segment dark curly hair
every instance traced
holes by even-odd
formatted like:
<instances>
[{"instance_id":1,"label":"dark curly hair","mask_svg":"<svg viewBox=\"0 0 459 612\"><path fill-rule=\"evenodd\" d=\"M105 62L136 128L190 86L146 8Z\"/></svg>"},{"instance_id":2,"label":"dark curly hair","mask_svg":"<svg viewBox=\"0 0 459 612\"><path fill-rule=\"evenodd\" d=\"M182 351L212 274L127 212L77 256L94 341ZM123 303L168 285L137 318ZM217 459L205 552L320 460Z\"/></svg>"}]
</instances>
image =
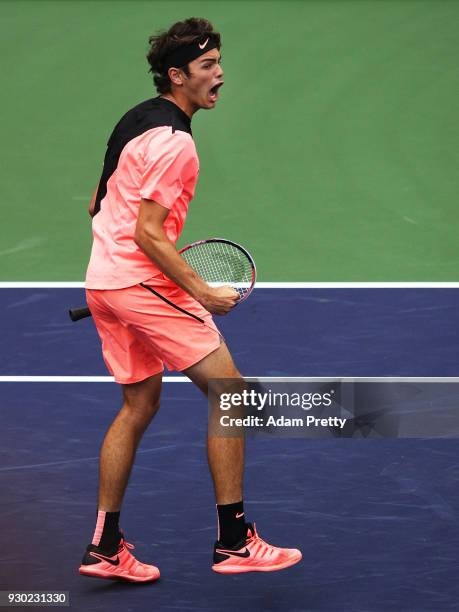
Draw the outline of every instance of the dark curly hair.
<instances>
[{"instance_id":1,"label":"dark curly hair","mask_svg":"<svg viewBox=\"0 0 459 612\"><path fill-rule=\"evenodd\" d=\"M154 74L153 81L159 94L168 93L171 91L171 82L165 69L164 60L176 49L181 46L196 42L207 36L216 43L216 47L220 50L221 46L221 38L219 33L213 30L213 26L207 19L193 17L173 24L167 31L163 31L149 38L150 49L147 55L147 60L150 66L149 72ZM188 77L190 75L188 65L180 67Z\"/></svg>"}]
</instances>

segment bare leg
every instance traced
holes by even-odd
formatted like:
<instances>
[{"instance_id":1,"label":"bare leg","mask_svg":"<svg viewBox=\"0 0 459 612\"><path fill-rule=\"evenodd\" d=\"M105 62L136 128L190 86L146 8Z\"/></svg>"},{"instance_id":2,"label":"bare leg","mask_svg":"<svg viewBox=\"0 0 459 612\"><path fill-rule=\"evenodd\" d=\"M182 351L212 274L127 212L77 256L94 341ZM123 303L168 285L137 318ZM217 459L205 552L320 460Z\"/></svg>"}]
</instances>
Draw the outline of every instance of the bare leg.
<instances>
[{"instance_id":1,"label":"bare leg","mask_svg":"<svg viewBox=\"0 0 459 612\"><path fill-rule=\"evenodd\" d=\"M243 496L244 444L244 437L216 437L208 436L207 445L209 467L213 480L217 504L230 504L240 501ZM234 363L226 345L222 343L218 349L184 372L207 396L209 379L222 379L227 378L238 379L242 378Z\"/></svg>"},{"instance_id":2,"label":"bare leg","mask_svg":"<svg viewBox=\"0 0 459 612\"><path fill-rule=\"evenodd\" d=\"M112 423L106 434L101 448L99 478L99 497L98 504L99 510L110 512L116 512L120 510L125 491L134 460L137 447L141 438L159 407L159 401L161 390L162 372L141 382L123 386L124 403L120 411Z\"/></svg>"}]
</instances>

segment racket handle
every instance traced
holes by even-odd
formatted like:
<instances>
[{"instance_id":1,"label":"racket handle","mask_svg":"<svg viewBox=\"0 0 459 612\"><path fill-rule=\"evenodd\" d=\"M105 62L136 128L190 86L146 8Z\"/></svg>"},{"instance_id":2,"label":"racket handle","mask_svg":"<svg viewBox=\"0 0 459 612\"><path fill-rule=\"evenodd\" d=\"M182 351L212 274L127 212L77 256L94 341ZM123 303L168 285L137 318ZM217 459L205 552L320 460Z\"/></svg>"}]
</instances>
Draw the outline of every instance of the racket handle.
<instances>
[{"instance_id":1,"label":"racket handle","mask_svg":"<svg viewBox=\"0 0 459 612\"><path fill-rule=\"evenodd\" d=\"M85 307L81 308L69 309L69 315L72 321L76 322L77 321L83 318L89 317L92 316L90 311L88 307Z\"/></svg>"}]
</instances>

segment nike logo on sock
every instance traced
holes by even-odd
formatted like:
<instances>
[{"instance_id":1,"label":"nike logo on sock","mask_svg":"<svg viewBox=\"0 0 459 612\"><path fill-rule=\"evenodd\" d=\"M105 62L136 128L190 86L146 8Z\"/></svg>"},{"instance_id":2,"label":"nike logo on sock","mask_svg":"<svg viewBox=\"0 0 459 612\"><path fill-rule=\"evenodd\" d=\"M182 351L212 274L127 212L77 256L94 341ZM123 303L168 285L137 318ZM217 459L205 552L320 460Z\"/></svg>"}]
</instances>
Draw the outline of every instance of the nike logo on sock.
<instances>
[{"instance_id":1,"label":"nike logo on sock","mask_svg":"<svg viewBox=\"0 0 459 612\"><path fill-rule=\"evenodd\" d=\"M91 551L89 554L94 557L98 559L109 563L110 564L115 566L119 565L120 561L119 556L116 557L116 561L110 558L100 554Z\"/></svg>"},{"instance_id":2,"label":"nike logo on sock","mask_svg":"<svg viewBox=\"0 0 459 612\"><path fill-rule=\"evenodd\" d=\"M232 556L246 558L250 556L250 551L246 548L244 552L239 552L231 550L217 549L216 548L215 552L227 555L231 555Z\"/></svg>"},{"instance_id":3,"label":"nike logo on sock","mask_svg":"<svg viewBox=\"0 0 459 612\"><path fill-rule=\"evenodd\" d=\"M238 519L244 516L244 512L240 513L236 513L236 514L235 518Z\"/></svg>"}]
</instances>

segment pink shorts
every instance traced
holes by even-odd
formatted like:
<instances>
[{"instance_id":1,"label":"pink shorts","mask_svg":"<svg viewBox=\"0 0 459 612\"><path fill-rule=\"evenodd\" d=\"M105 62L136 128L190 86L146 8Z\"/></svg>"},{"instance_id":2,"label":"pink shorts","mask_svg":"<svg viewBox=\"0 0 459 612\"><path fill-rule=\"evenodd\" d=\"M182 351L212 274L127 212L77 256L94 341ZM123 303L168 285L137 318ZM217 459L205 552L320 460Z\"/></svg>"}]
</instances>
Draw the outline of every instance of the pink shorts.
<instances>
[{"instance_id":1,"label":"pink shorts","mask_svg":"<svg viewBox=\"0 0 459 612\"><path fill-rule=\"evenodd\" d=\"M222 339L210 313L188 294L162 275L128 288L104 290L86 289L87 301L102 343L103 357L108 369L118 383L127 384L138 382L163 371L164 365L170 370L182 371L194 365L219 347Z\"/></svg>"}]
</instances>

